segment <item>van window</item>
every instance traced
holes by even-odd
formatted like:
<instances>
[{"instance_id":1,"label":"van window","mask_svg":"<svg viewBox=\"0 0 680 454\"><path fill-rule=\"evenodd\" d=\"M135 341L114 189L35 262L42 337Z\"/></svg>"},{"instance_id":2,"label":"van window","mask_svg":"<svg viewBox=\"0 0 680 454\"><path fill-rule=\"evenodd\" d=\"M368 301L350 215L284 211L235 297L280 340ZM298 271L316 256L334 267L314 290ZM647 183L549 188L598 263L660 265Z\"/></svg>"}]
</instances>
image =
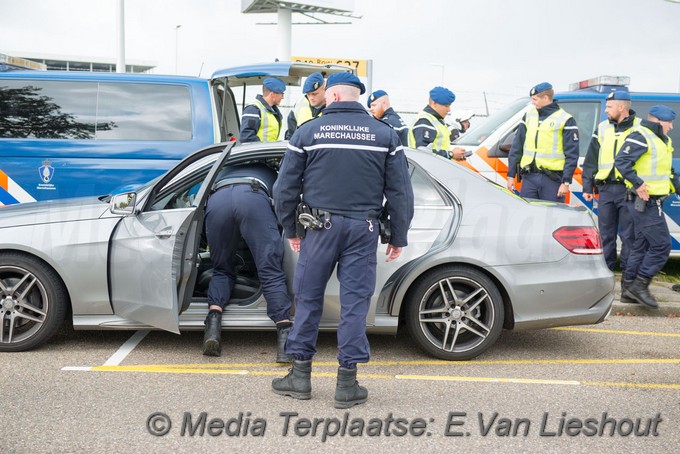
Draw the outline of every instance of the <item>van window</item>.
<instances>
[{"instance_id":1,"label":"van window","mask_svg":"<svg viewBox=\"0 0 680 454\"><path fill-rule=\"evenodd\" d=\"M148 140L181 141L192 139L191 104L188 87L173 85L126 83L20 80L3 80L0 84L0 138L64 139L119 140Z\"/></svg>"},{"instance_id":2,"label":"van window","mask_svg":"<svg viewBox=\"0 0 680 454\"><path fill-rule=\"evenodd\" d=\"M680 113L680 102L652 101L633 101L631 108L636 112L636 116L642 120L646 119L651 107L658 104L666 105L671 108L677 113ZM674 158L680 158L680 127L677 128L670 131L669 136L672 140L675 149L674 154Z\"/></svg>"},{"instance_id":3,"label":"van window","mask_svg":"<svg viewBox=\"0 0 680 454\"><path fill-rule=\"evenodd\" d=\"M595 130L599 121L601 105L601 101L564 101L562 102L558 100L559 105L572 116L578 125L579 133L579 140L580 156L585 156Z\"/></svg>"}]
</instances>

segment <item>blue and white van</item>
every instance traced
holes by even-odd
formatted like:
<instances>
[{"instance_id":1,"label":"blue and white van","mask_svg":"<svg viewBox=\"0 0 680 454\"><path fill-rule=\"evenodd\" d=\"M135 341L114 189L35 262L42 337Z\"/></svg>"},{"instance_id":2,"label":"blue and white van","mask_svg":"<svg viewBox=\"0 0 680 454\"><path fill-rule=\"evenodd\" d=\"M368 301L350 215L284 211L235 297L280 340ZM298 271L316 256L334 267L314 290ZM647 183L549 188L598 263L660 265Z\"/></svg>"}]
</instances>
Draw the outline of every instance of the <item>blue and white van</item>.
<instances>
[{"instance_id":1,"label":"blue and white van","mask_svg":"<svg viewBox=\"0 0 680 454\"><path fill-rule=\"evenodd\" d=\"M315 71L326 75L352 69L341 65L317 65L304 63L276 62L219 70L209 79L184 76L82 72L35 71L0 71L0 205L121 192L137 186L161 174L191 152L214 143L237 140L240 126L237 103L247 101L235 99L234 90L253 85L261 85L264 78L275 75L290 86L299 86L303 78Z\"/></svg>"},{"instance_id":2,"label":"blue and white van","mask_svg":"<svg viewBox=\"0 0 680 454\"><path fill-rule=\"evenodd\" d=\"M474 153L464 164L502 186L507 186L508 154L521 118L531 104L529 97L519 99L472 128L459 138L454 144ZM601 76L572 84L569 91L554 94L558 104L573 116L578 126L581 140L579 165L575 173L566 202L573 206L581 205L585 206L597 214L597 200L586 202L582 194L582 165L592 137L599 123L607 119L605 112L606 97L612 90L628 90L629 77ZM630 92L632 103L631 107L639 118L646 119L650 108L657 104L667 105L680 114L680 93L640 92ZM672 196L663 205L672 238L673 255L680 256L680 200ZM680 126L669 133L675 147L674 158L674 170L680 171Z\"/></svg>"}]
</instances>

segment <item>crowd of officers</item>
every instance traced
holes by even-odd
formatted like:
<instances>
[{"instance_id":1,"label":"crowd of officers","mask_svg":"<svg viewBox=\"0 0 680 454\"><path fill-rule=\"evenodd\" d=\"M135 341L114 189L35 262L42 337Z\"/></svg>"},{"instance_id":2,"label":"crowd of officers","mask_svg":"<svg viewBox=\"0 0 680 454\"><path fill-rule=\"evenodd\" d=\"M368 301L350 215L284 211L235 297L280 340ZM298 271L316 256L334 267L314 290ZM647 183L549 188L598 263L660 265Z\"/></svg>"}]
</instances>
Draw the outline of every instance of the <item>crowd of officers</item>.
<instances>
[{"instance_id":1,"label":"crowd of officers","mask_svg":"<svg viewBox=\"0 0 680 454\"><path fill-rule=\"evenodd\" d=\"M311 397L311 371L326 285L336 266L340 287L341 318L338 329L338 378L335 397L335 408L345 408L365 402L369 392L356 381L356 363L368 362L370 351L364 325L376 279L375 253L378 239L378 218L384 213L383 198L388 202L392 233L387 249L387 262L398 258L407 241L407 230L413 215L413 194L403 147L426 149L446 159L466 160L465 150L451 146L461 130L451 131L444 121L456 97L452 91L438 86L429 91L429 100L410 129L392 108L386 91L378 90L368 95L368 111L357 101L366 88L353 73L336 73L326 80L317 72L306 78L300 98L288 116L285 137L289 142L278 176L264 168L238 166L219 178L206 210L206 231L216 270L209 289L210 312L206 320L204 355L220 355L221 311L228 302L235 275L231 264L239 232L253 252L270 316L278 331L277 362L294 362L289 374L272 382L273 392L303 400ZM661 269L670 255L671 241L661 204L680 184L671 167L673 148L669 135L676 113L665 105L652 106L646 119L636 118L627 89L610 92L606 102L607 120L600 123L591 140L583 168L583 197L590 202L599 193L599 225L606 264L613 270L617 260L617 236L621 237L622 301L659 308L648 288L651 280ZM513 192L521 180L520 196L563 203L579 159L579 130L574 118L556 103L552 86L545 81L531 88L531 106L520 122L509 155L507 189ZM284 120L279 108L286 86L276 77L263 80L262 94L244 108L240 136L241 143L277 141ZM295 323L289 319L291 304L286 292L277 222L282 225L293 252L300 252L293 285L296 301ZM469 117L460 120L462 132L469 126ZM299 224L305 215L307 222L301 234Z\"/></svg>"}]
</instances>

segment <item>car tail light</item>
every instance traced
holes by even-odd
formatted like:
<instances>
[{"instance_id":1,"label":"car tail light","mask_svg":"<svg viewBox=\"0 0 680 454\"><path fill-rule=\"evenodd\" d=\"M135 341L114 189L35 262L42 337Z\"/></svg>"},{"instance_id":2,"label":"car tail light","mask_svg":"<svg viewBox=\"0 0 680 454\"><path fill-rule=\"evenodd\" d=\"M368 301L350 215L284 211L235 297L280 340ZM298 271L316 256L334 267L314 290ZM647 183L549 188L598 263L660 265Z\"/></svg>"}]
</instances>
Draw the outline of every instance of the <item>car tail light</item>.
<instances>
[{"instance_id":1,"label":"car tail light","mask_svg":"<svg viewBox=\"0 0 680 454\"><path fill-rule=\"evenodd\" d=\"M572 253L587 255L602 254L601 240L598 232L595 227L562 227L553 232L553 237L563 246Z\"/></svg>"}]
</instances>

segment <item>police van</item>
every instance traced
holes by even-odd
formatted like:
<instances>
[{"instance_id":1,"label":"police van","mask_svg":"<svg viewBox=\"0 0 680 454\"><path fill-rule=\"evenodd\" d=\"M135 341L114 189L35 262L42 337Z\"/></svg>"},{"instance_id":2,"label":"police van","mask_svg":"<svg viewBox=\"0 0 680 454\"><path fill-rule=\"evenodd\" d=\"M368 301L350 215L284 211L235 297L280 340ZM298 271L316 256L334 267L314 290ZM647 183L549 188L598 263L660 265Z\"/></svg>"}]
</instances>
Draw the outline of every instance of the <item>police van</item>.
<instances>
[{"instance_id":1,"label":"police van","mask_svg":"<svg viewBox=\"0 0 680 454\"><path fill-rule=\"evenodd\" d=\"M240 122L234 90L238 87L243 90L242 105L246 102L246 87L260 86L265 77L276 76L290 86L300 86L302 78L314 72L321 72L326 77L335 72L353 71L349 67L338 65L319 65L304 63L276 62L225 69L215 72L210 79L193 77L144 74L13 70L0 68L0 206L27 202L123 192L146 182L164 172L188 154L206 145L238 139Z\"/></svg>"},{"instance_id":2,"label":"police van","mask_svg":"<svg viewBox=\"0 0 680 454\"><path fill-rule=\"evenodd\" d=\"M461 164L467 166L503 186L507 184L508 154L515 136L516 130L523 116L531 105L529 97L519 99L466 132L453 144L474 153ZM563 109L572 115L578 125L580 137L580 152L579 165L575 172L571 186L565 202L573 206L584 205L597 215L597 200L586 202L583 198L582 189L582 165L594 132L600 122L607 119L605 112L606 96L613 90L628 90L630 78L615 76L602 76L572 84L569 92L555 93L555 99ZM665 104L680 114L680 93L653 93L631 92L632 108L639 119L646 119L650 108L657 104ZM663 205L672 238L673 254L680 255L680 201L671 196ZM674 169L680 172L680 152L677 147L680 142L680 127L669 132L676 149L674 155Z\"/></svg>"}]
</instances>

